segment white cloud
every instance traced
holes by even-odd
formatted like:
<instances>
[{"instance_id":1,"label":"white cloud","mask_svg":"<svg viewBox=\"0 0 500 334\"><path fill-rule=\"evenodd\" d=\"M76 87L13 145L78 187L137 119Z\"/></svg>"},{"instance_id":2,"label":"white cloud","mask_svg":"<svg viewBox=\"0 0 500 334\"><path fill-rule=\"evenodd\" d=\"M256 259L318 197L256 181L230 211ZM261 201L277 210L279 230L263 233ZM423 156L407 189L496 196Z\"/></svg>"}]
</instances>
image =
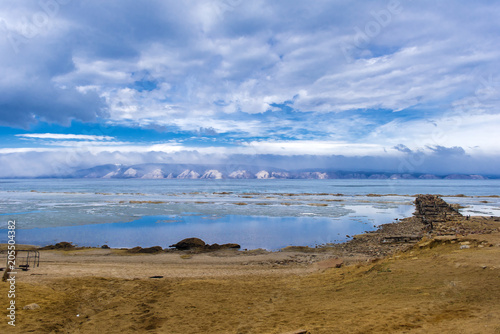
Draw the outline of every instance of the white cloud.
<instances>
[{"instance_id":1,"label":"white cloud","mask_svg":"<svg viewBox=\"0 0 500 334\"><path fill-rule=\"evenodd\" d=\"M357 27L362 29L374 19L371 13L386 9L388 1L355 2L318 0L313 2L297 1L174 1L152 0L147 7L133 1L105 1L90 0L80 3L72 2L60 7L56 16L35 35L23 40L16 53L9 41L10 35L22 33L24 20L43 10L38 3L1 3L6 38L0 40L0 68L3 74L0 78L0 124L26 128L40 120L68 125L73 121L92 122L135 127L161 126L178 131L196 131L201 127L212 127L219 134L235 134L231 139L244 141L242 145L230 147L204 146L190 147L179 144L129 143L114 137L70 134L24 134L17 138L42 140L44 145L74 146L87 151L89 160L95 154L112 158L116 154L145 155L156 150L171 154L196 151L202 154L273 154L285 156L299 154L362 156L383 156L399 143L424 152L426 146L461 147L470 155L492 155L500 152L496 130L500 124L498 116L500 110L498 60L500 56L500 22L497 18L500 7L499 3L457 1L450 5L438 5L429 0L400 2L402 9L379 33L358 45L353 45ZM286 101L295 114L282 119L261 114ZM402 116L373 120L359 111L405 111ZM3 148L3 153L22 154L43 149ZM346 59L341 47L350 43L350 59ZM141 82L151 83L151 88L139 89ZM315 118L314 114L334 115L338 117ZM461 111L461 124L453 119ZM436 140L436 132L446 134Z\"/></svg>"},{"instance_id":2,"label":"white cloud","mask_svg":"<svg viewBox=\"0 0 500 334\"><path fill-rule=\"evenodd\" d=\"M382 155L386 155L382 146L375 144L365 144L330 141L325 141L300 140L296 141L254 141L244 144L245 147L250 148L253 153L260 154L289 155L333 155L356 156L365 156L369 155L373 156Z\"/></svg>"},{"instance_id":3,"label":"white cloud","mask_svg":"<svg viewBox=\"0 0 500 334\"><path fill-rule=\"evenodd\" d=\"M404 122L396 120L379 127L365 139L370 142L375 143L384 144L390 147L400 144L404 144L414 151L428 146L444 146L448 147L455 146L463 147L467 154L474 155L496 155L500 154L500 149L498 131L500 124L500 114L466 114L456 113L443 116Z\"/></svg>"},{"instance_id":4,"label":"white cloud","mask_svg":"<svg viewBox=\"0 0 500 334\"><path fill-rule=\"evenodd\" d=\"M116 139L113 137L107 136L87 135L65 134L43 133L36 133L32 134L18 134L15 136L26 138L45 139L68 140L83 140L100 141L105 140L110 141Z\"/></svg>"},{"instance_id":5,"label":"white cloud","mask_svg":"<svg viewBox=\"0 0 500 334\"><path fill-rule=\"evenodd\" d=\"M71 145L67 142L59 146L67 146L72 148L8 148L0 149L0 154L15 153L40 152L62 152L77 151L81 153L99 154L108 152L137 153L157 152L170 153L195 151L201 154L244 154L248 155L257 154L267 154L288 156L299 155L319 155L372 156L387 155L382 146L375 144L356 144L344 142L328 141L317 141L307 140L285 141L258 141L242 142L234 146L219 146L221 145L207 146L187 145L180 143L173 142L149 145L141 145L123 142L112 143L112 145L106 145L102 142L84 142Z\"/></svg>"}]
</instances>

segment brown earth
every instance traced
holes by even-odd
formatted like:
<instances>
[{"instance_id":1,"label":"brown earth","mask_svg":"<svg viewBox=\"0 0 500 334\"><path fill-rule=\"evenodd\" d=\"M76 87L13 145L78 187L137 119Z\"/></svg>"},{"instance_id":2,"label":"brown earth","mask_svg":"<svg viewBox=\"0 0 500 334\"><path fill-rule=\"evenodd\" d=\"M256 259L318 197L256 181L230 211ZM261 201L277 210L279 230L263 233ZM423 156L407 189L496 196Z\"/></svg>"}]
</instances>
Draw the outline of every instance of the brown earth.
<instances>
[{"instance_id":1,"label":"brown earth","mask_svg":"<svg viewBox=\"0 0 500 334\"><path fill-rule=\"evenodd\" d=\"M500 222L495 218L486 218L453 216L434 225L432 230L420 230L423 237L421 241L408 238L415 234L416 220L404 220L398 225L388 225L369 236L357 237L347 244L319 249L291 249L281 252L227 250L203 254L176 251L156 254L131 254L122 249L42 250L40 267L16 274L16 328L9 326L4 315L0 324L0 333L288 333L302 329L314 333L500 333ZM0 304L6 315L8 284L0 282ZM37 303L39 308L23 310L24 305ZM394 238L387 240L390 229ZM342 260L336 259L342 253ZM344 265L335 269L343 261Z\"/></svg>"}]
</instances>

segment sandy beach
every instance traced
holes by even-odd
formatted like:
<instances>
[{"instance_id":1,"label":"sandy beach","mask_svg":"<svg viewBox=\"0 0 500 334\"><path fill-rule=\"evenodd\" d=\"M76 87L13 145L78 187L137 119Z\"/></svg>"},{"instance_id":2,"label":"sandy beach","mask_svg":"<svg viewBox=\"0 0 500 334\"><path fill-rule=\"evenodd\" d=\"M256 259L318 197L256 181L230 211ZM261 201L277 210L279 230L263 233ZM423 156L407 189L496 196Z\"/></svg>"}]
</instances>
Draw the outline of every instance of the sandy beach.
<instances>
[{"instance_id":1,"label":"sandy beach","mask_svg":"<svg viewBox=\"0 0 500 334\"><path fill-rule=\"evenodd\" d=\"M40 267L16 274L16 327L8 326L6 316L0 324L0 332L8 333L500 333L500 222L499 218L467 217L457 216L438 222L418 240L390 240L388 233L399 236L420 223L418 216L401 222L399 227L390 224L373 233L354 237L350 243L320 248L289 247L280 252L223 250L214 252L172 251L155 254L130 254L127 250L105 249L41 250ZM0 305L8 305L8 284L1 282ZM22 309L33 302L40 307L33 309Z\"/></svg>"}]
</instances>

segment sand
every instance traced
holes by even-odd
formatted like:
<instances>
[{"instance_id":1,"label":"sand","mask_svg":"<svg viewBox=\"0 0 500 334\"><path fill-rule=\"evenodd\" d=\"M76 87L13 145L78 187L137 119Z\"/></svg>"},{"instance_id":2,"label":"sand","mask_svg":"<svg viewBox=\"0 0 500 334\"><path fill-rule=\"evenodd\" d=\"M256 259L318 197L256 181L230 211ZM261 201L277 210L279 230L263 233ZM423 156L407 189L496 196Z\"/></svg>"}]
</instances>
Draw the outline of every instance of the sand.
<instances>
[{"instance_id":1,"label":"sand","mask_svg":"<svg viewBox=\"0 0 500 334\"><path fill-rule=\"evenodd\" d=\"M500 221L484 219L488 230L476 220L460 222L462 229L472 226L466 235L442 235L447 229L444 222L437 232L379 259L359 254L347 256L342 267L336 268L338 254L335 249L325 249L268 253L263 251L240 252L232 250L200 254L181 252L131 255L122 250L89 249L66 251L41 251L40 267L16 275L16 328L9 326L5 316L0 323L0 333L296 333L304 332L315 333L500 333ZM0 304L4 310L8 302L6 282L0 285ZM34 303L40 306L36 309L24 311L23 306Z\"/></svg>"}]
</instances>

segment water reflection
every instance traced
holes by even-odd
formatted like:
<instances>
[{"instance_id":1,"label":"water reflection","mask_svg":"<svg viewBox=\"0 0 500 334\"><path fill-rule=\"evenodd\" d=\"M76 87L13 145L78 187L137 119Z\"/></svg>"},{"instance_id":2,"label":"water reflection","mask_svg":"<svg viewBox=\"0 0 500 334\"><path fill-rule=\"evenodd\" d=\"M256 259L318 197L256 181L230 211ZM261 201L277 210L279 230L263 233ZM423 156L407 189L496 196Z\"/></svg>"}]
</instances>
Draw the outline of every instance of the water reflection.
<instances>
[{"instance_id":1,"label":"water reflection","mask_svg":"<svg viewBox=\"0 0 500 334\"><path fill-rule=\"evenodd\" d=\"M17 243L24 244L46 245L64 241L70 241L79 246L98 246L106 244L112 247L149 247L158 245L164 248L182 239L190 237L198 237L209 243L239 243L243 249L252 249L261 248L274 250L291 245L303 245L312 246L334 242L341 242L346 240L346 235L352 235L375 229L378 224L391 222L393 218L401 218L411 213L412 207L403 206L381 212L379 210L364 208L363 213L371 212L367 216L359 215L360 211L355 214L336 218L322 217L277 217L230 215L222 216L195 216L191 215L175 216L147 216L132 222L28 229L20 229L16 231Z\"/></svg>"}]
</instances>

